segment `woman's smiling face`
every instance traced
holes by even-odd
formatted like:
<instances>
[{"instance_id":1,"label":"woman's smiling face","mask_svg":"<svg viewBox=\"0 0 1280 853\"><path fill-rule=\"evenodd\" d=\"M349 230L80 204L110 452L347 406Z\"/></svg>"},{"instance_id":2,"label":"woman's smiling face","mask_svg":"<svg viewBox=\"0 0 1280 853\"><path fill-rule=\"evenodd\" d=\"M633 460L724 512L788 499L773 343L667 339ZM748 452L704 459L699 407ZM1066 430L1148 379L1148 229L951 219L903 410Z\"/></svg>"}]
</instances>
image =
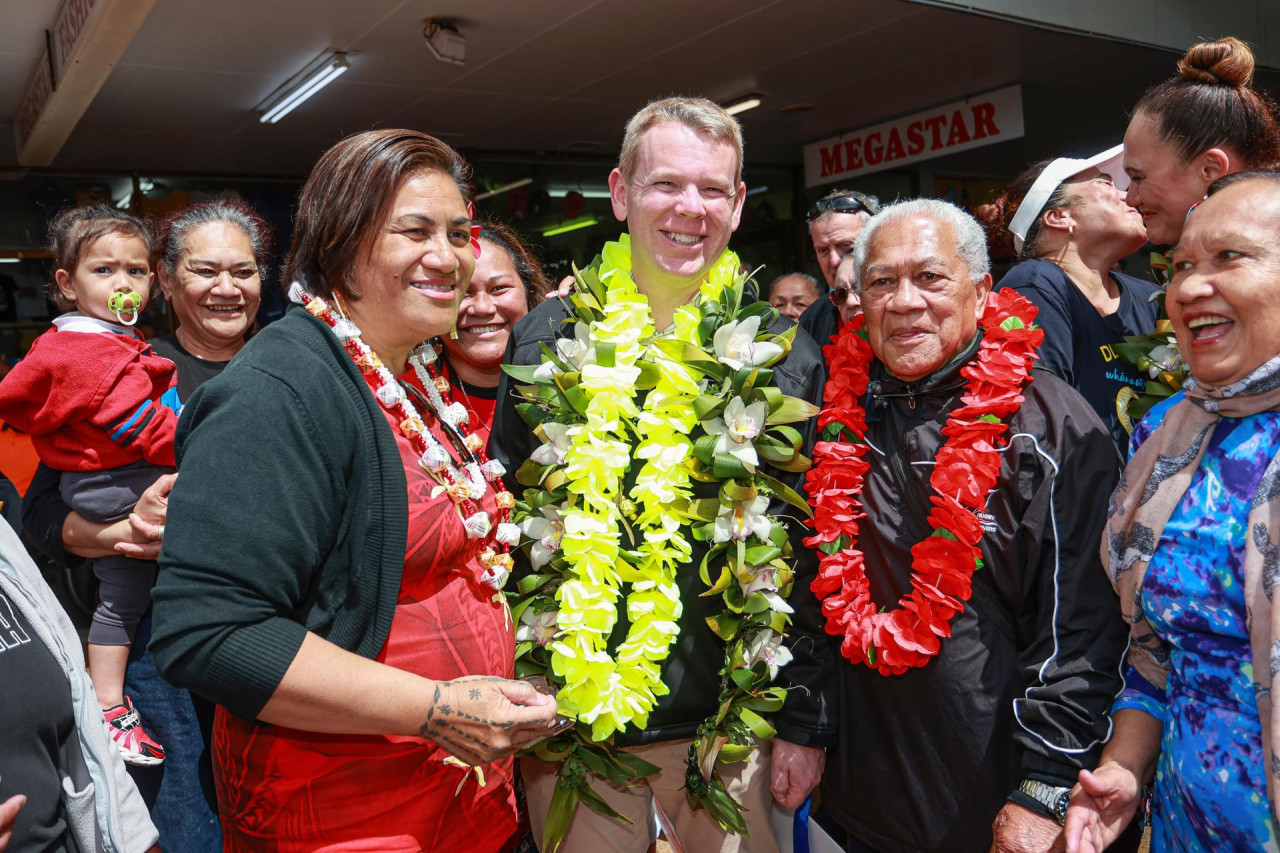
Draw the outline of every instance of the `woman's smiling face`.
<instances>
[{"instance_id":1,"label":"woman's smiling face","mask_svg":"<svg viewBox=\"0 0 1280 853\"><path fill-rule=\"evenodd\" d=\"M1196 208L1189 218L1172 258L1174 273L1167 293L1167 308L1181 349L1197 381L1211 385L1225 385L1238 381L1280 353L1280 182L1268 179L1251 179L1226 187Z\"/></svg>"},{"instance_id":2,"label":"woman's smiling face","mask_svg":"<svg viewBox=\"0 0 1280 853\"><path fill-rule=\"evenodd\" d=\"M433 170L415 174L404 180L393 200L388 218L374 234L370 249L361 251L352 274L359 297L347 303L351 318L361 330L365 341L397 373L409 352L422 341L448 332L456 322L459 303L474 270L475 260L470 243L470 216L466 202L453 179L444 172Z\"/></svg>"},{"instance_id":3,"label":"woman's smiling face","mask_svg":"<svg viewBox=\"0 0 1280 853\"><path fill-rule=\"evenodd\" d=\"M450 365L468 382L487 387L496 386L500 375L500 368L511 332L516 322L528 312L526 289L508 252L498 244L481 239L481 254L458 312L457 338L444 341Z\"/></svg>"},{"instance_id":4,"label":"woman's smiling face","mask_svg":"<svg viewBox=\"0 0 1280 853\"><path fill-rule=\"evenodd\" d=\"M185 337L213 350L242 342L258 311L262 285L251 236L238 226L228 222L212 222L191 230L187 235L172 276L161 275L161 287L173 308Z\"/></svg>"}]
</instances>

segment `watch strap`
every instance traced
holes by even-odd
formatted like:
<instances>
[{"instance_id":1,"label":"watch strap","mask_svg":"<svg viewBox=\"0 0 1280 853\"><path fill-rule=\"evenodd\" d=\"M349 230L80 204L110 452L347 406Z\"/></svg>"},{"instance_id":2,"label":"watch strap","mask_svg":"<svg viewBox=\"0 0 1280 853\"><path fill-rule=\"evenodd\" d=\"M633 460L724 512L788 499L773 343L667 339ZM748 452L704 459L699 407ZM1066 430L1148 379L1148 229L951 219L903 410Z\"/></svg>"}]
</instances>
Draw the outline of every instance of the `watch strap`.
<instances>
[{"instance_id":1,"label":"watch strap","mask_svg":"<svg viewBox=\"0 0 1280 853\"><path fill-rule=\"evenodd\" d=\"M1065 795L1069 794L1069 788L1056 786L1036 780L1024 779L1018 788L1007 799L1061 825L1065 822Z\"/></svg>"}]
</instances>

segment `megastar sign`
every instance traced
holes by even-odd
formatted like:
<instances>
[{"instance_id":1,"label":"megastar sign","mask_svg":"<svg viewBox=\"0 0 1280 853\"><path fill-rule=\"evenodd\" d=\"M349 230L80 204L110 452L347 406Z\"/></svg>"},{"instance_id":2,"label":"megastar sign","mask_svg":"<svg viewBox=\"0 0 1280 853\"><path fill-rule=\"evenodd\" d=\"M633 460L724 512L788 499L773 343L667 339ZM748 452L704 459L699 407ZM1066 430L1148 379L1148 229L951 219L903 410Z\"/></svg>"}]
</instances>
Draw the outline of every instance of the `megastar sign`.
<instances>
[{"instance_id":1,"label":"megastar sign","mask_svg":"<svg viewBox=\"0 0 1280 853\"><path fill-rule=\"evenodd\" d=\"M1023 136L1024 131L1020 84L804 146L806 185L811 187L857 175L879 171Z\"/></svg>"}]
</instances>

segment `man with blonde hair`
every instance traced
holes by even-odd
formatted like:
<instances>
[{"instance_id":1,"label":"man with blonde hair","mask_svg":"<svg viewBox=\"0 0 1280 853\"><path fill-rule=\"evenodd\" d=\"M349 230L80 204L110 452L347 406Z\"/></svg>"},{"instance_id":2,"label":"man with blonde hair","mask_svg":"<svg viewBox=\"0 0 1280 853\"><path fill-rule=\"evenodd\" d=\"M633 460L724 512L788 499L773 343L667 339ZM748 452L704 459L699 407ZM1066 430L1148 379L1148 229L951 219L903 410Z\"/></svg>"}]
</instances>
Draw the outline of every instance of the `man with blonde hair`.
<instances>
[{"instance_id":1,"label":"man with blonde hair","mask_svg":"<svg viewBox=\"0 0 1280 853\"><path fill-rule=\"evenodd\" d=\"M662 687L651 710L612 733L612 743L659 768L642 783L628 788L593 777L591 787L609 808L629 819L629 825L592 809L578 808L559 849L568 853L646 852L656 838L655 803L665 829L688 851L777 851L768 823L772 795L785 806L798 807L818 782L836 719L827 687L834 649L819 628L820 616L808 586L815 573L816 558L800 544L805 530L775 494L763 514L739 513L732 536L745 537L746 518L768 518L763 529L785 529L782 552L794 570L793 584L768 572L742 588L747 597L762 589L780 604L778 625L793 608L788 644L766 630L740 652L766 664L779 685L795 687L771 721L779 737L770 741L765 728L750 759L715 765L728 796L741 806L746 833L727 832L684 786L702 787L690 747L716 719L721 696L733 686L726 674L726 643L711 624L724 607L719 589L710 594L698 570L713 543L695 538L678 501L662 512L674 522L662 536L636 532L618 537L632 560L674 536L687 540L690 550L675 566L673 594L678 632L665 657L659 657ZM742 139L738 123L716 104L701 98L670 98L649 104L629 121L618 165L608 177L614 214L628 226L625 239L607 245L595 271L611 284L603 307L608 321L586 319L562 300L549 300L516 324L505 362L554 369L545 352L568 353L588 370L601 349L594 336L605 323L640 317L648 335L639 335L640 358L661 366L657 344L680 333L682 319L701 311L700 289L737 277L738 260L727 248L743 208ZM763 340L791 325L774 314L725 364L768 366L776 390L801 400L821 399L821 358L815 344L800 332L787 352ZM518 383L505 376L499 390L489 455L514 473L529 459L556 464L557 447L539 441L517 411ZM534 833L544 838L558 778L562 788L576 781L552 765L526 759L523 768ZM629 496L649 458L631 437L649 424L652 385L631 391L639 417L617 416L623 426L596 425L631 448L624 481ZM643 615L628 602L625 586L619 592L605 654L614 655L630 624ZM799 474L779 470L756 455L749 440L732 448L776 480L798 489ZM572 536L567 523L550 541L550 569L567 563L566 578L582 583L561 543ZM717 428L695 418L690 421L688 453L703 431ZM800 421L803 454L813 446L814 420ZM744 327L719 316L717 341ZM715 499L716 483L697 483L692 496ZM564 619L549 644L551 649L565 646ZM701 381L704 395L717 393L708 380ZM632 502L618 497L624 515ZM572 495L564 505L590 499ZM794 587L789 606L781 599Z\"/></svg>"}]
</instances>

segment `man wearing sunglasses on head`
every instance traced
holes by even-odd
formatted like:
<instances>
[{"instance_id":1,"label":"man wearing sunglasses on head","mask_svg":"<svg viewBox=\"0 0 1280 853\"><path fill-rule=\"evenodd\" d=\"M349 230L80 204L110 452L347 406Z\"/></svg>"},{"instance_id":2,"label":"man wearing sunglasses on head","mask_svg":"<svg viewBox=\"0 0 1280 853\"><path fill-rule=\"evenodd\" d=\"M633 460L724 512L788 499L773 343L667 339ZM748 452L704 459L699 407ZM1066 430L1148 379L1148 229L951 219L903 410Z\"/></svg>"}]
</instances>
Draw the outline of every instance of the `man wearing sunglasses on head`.
<instances>
[{"instance_id":1,"label":"man wearing sunglasses on head","mask_svg":"<svg viewBox=\"0 0 1280 853\"><path fill-rule=\"evenodd\" d=\"M851 279L841 280L838 275L838 267L853 245L868 219L880 211L880 203L876 197L849 190L837 189L820 198L810 209L807 219L808 226L820 269L828 287L828 299L815 301L801 316L798 324L821 345L825 345L838 330L848 311L846 304L851 299L852 283Z\"/></svg>"}]
</instances>

